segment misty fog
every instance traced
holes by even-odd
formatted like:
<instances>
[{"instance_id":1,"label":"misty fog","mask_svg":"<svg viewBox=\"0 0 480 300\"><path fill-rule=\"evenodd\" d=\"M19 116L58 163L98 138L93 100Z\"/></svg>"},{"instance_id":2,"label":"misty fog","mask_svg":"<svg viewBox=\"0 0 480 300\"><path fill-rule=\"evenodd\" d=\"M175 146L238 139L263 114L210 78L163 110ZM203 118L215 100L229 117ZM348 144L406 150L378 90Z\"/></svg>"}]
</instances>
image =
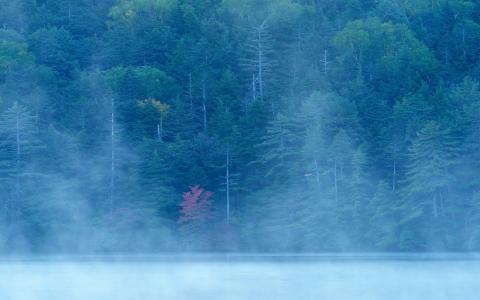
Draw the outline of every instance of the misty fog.
<instances>
[{"instance_id":1,"label":"misty fog","mask_svg":"<svg viewBox=\"0 0 480 300\"><path fill-rule=\"evenodd\" d=\"M430 259L400 256L396 258L382 256L358 257L339 256L311 257L259 257L255 259L239 256L228 259L224 256L217 258L209 256L199 257L187 258L164 257L159 260L151 257L110 260L104 262L100 259L60 260L1 261L0 266L0 298L5 299L26 300L97 299L108 300L179 299L328 299L351 300L358 299L381 300L385 299L398 300L425 299L439 300L456 299L468 300L478 299L478 280L480 263L478 261L442 259Z\"/></svg>"},{"instance_id":2,"label":"misty fog","mask_svg":"<svg viewBox=\"0 0 480 300\"><path fill-rule=\"evenodd\" d=\"M474 299L480 261L474 254L480 250L480 1L466 0L7 0L0 0L0 300L111 299L436 299Z\"/></svg>"}]
</instances>

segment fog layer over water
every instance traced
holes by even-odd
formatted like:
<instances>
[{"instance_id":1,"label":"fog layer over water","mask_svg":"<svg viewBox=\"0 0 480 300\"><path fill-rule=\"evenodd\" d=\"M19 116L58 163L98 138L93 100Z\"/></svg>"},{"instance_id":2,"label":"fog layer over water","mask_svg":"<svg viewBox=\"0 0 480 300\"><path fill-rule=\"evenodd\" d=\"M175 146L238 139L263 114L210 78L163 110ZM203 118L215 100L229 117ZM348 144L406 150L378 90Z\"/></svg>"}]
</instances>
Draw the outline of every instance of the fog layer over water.
<instances>
[{"instance_id":1,"label":"fog layer over water","mask_svg":"<svg viewBox=\"0 0 480 300\"><path fill-rule=\"evenodd\" d=\"M478 279L480 275L480 261L424 257L365 257L355 258L343 256L327 257L277 257L234 256L230 257L174 257L122 259L112 259L106 260L97 258L81 259L30 260L20 259L0 262L0 299L30 300L99 299L103 300L196 299L336 299L342 300L359 299L379 300L446 299L478 299Z\"/></svg>"}]
</instances>

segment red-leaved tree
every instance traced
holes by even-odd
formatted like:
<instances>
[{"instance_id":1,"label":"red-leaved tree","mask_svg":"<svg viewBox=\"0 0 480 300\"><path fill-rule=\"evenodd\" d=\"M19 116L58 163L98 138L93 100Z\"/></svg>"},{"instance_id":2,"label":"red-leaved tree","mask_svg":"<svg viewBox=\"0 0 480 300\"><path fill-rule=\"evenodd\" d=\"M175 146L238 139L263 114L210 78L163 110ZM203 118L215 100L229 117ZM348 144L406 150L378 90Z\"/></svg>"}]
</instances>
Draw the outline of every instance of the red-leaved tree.
<instances>
[{"instance_id":1,"label":"red-leaved tree","mask_svg":"<svg viewBox=\"0 0 480 300\"><path fill-rule=\"evenodd\" d=\"M180 205L180 216L177 222L181 224L192 222L199 222L199 223L207 221L213 218L213 214L212 209L213 207L211 198L213 194L212 192L206 191L198 185L190 188L191 190L183 194L183 200Z\"/></svg>"}]
</instances>

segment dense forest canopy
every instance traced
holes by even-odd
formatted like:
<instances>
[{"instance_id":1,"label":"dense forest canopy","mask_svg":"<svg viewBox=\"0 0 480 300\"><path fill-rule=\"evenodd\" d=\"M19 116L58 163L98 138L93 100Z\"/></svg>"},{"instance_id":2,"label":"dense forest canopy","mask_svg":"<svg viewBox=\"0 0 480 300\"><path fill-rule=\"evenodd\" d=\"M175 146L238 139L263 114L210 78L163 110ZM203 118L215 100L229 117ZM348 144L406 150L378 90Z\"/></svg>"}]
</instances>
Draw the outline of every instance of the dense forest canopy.
<instances>
[{"instance_id":1,"label":"dense forest canopy","mask_svg":"<svg viewBox=\"0 0 480 300\"><path fill-rule=\"evenodd\" d=\"M25 0L0 0L0 251L165 251L188 250L282 251L469 251L480 250L480 2L463 0Z\"/></svg>"}]
</instances>

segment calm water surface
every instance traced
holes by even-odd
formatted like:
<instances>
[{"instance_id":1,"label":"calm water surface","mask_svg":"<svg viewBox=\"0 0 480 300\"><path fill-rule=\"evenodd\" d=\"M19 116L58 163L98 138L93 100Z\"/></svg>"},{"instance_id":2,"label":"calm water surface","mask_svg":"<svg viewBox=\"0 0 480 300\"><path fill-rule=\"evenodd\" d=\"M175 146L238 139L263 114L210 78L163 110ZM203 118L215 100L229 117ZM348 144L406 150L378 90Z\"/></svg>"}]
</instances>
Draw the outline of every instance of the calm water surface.
<instances>
[{"instance_id":1,"label":"calm water surface","mask_svg":"<svg viewBox=\"0 0 480 300\"><path fill-rule=\"evenodd\" d=\"M304 256L280 255L198 255L189 256L178 256L92 257L18 258L0 259L0 300L102 300L219 299L279 299L398 300L444 300L459 300L480 299L480 260L476 256L448 255L311 255Z\"/></svg>"}]
</instances>

